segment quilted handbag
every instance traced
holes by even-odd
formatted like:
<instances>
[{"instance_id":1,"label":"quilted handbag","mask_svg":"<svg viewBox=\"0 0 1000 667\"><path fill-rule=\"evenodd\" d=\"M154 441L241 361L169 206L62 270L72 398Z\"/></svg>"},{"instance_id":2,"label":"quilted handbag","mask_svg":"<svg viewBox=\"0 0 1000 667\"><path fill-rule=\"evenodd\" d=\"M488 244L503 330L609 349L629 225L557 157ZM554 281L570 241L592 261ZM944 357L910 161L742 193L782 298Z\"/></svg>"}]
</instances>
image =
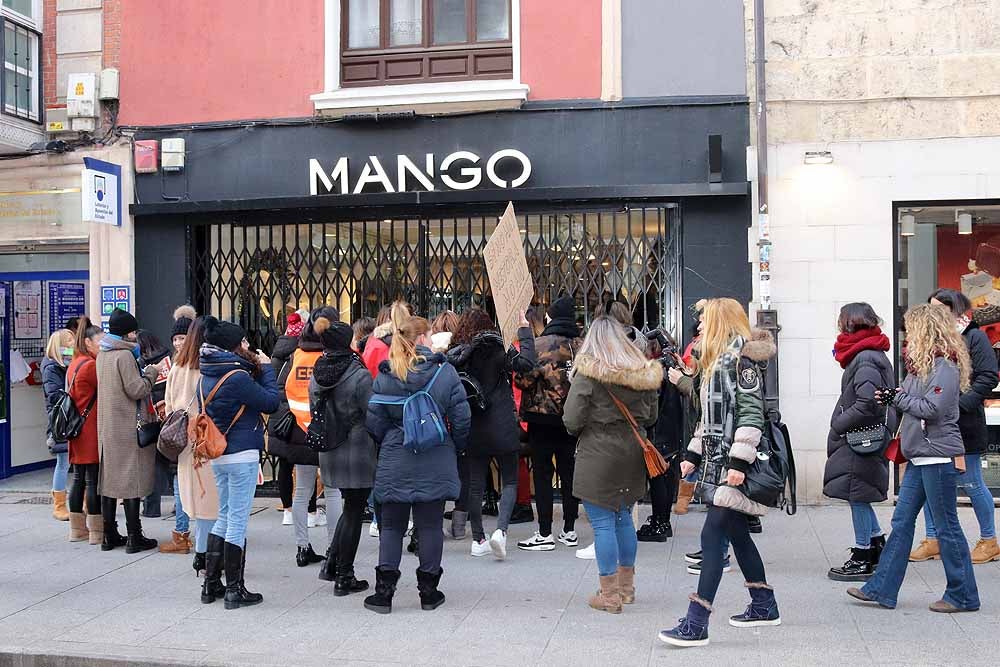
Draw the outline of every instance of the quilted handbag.
<instances>
[{"instance_id":1,"label":"quilted handbag","mask_svg":"<svg viewBox=\"0 0 1000 667\"><path fill-rule=\"evenodd\" d=\"M888 409L883 423L863 427L849 431L844 435L848 445L854 453L860 456L881 455L889 443L888 418Z\"/></svg>"}]
</instances>

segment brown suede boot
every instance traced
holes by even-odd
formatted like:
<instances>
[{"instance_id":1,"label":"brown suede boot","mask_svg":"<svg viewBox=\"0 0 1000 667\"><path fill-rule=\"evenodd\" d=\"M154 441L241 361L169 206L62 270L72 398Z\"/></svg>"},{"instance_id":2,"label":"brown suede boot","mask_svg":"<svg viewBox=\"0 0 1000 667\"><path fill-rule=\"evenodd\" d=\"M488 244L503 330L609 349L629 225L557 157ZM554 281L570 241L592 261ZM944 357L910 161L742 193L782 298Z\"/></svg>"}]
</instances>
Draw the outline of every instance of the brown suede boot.
<instances>
[{"instance_id":1,"label":"brown suede boot","mask_svg":"<svg viewBox=\"0 0 1000 667\"><path fill-rule=\"evenodd\" d=\"M56 520L63 521L68 521L70 517L67 507L65 491L52 491L53 508L52 515Z\"/></svg>"},{"instance_id":2,"label":"brown suede boot","mask_svg":"<svg viewBox=\"0 0 1000 667\"><path fill-rule=\"evenodd\" d=\"M681 480L679 486L677 500L674 509L674 513L678 515L682 515L687 513L691 501L696 487L696 483Z\"/></svg>"},{"instance_id":3,"label":"brown suede boot","mask_svg":"<svg viewBox=\"0 0 1000 667\"><path fill-rule=\"evenodd\" d=\"M80 542L88 540L89 537L86 522L86 516L82 513L69 513L69 523L70 529L68 538L70 542Z\"/></svg>"},{"instance_id":4,"label":"brown suede boot","mask_svg":"<svg viewBox=\"0 0 1000 667\"><path fill-rule=\"evenodd\" d=\"M86 522L89 534L89 539L88 541L90 545L102 545L104 534L104 522L101 514L88 514L86 517Z\"/></svg>"},{"instance_id":5,"label":"brown suede boot","mask_svg":"<svg viewBox=\"0 0 1000 667\"><path fill-rule=\"evenodd\" d=\"M997 560L1000 560L1000 545L998 545L997 538L988 538L990 539L981 538L977 543L971 554L973 564L982 564Z\"/></svg>"},{"instance_id":6,"label":"brown suede boot","mask_svg":"<svg viewBox=\"0 0 1000 667\"><path fill-rule=\"evenodd\" d=\"M622 600L618 586L618 574L600 577L600 590L593 596L589 600L589 606L596 610L603 611L614 614L618 614L622 613Z\"/></svg>"},{"instance_id":7,"label":"brown suede boot","mask_svg":"<svg viewBox=\"0 0 1000 667\"><path fill-rule=\"evenodd\" d=\"M627 567L619 566L617 573L619 589L621 598L623 604L633 604L635 600L634 575L635 571L635 567Z\"/></svg>"},{"instance_id":8,"label":"brown suede boot","mask_svg":"<svg viewBox=\"0 0 1000 667\"><path fill-rule=\"evenodd\" d=\"M159 549L159 553L173 553L186 554L190 553L190 549L189 532L181 533L173 531L171 541L160 544Z\"/></svg>"},{"instance_id":9,"label":"brown suede boot","mask_svg":"<svg viewBox=\"0 0 1000 667\"><path fill-rule=\"evenodd\" d=\"M925 538L909 556L909 562L920 562L932 560L940 560L940 550L938 540L930 538Z\"/></svg>"}]
</instances>

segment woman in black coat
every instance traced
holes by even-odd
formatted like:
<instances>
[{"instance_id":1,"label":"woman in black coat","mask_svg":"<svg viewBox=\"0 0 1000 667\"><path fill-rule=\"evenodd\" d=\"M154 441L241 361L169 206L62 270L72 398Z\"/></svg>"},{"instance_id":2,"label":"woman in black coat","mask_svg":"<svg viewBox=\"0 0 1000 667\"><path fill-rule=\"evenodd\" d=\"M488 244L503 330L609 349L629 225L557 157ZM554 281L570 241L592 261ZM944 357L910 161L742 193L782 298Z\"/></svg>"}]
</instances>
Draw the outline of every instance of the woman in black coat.
<instances>
[{"instance_id":1,"label":"woman in black coat","mask_svg":"<svg viewBox=\"0 0 1000 667\"><path fill-rule=\"evenodd\" d=\"M831 568L828 577L838 581L866 581L874 571L885 543L885 537L871 503L886 500L889 480L888 460L880 454L862 456L853 452L846 439L847 432L885 424L890 433L895 433L895 411L888 412L874 401L876 389L896 386L896 378L886 353L890 348L890 343L879 327L881 320L868 303L849 303L841 309L838 324L840 332L833 350L834 357L844 370L841 385L841 395L832 415L828 443L828 458L824 474L824 495L850 502L855 535L855 545L848 560L843 566Z\"/></svg>"},{"instance_id":2,"label":"woman in black coat","mask_svg":"<svg viewBox=\"0 0 1000 667\"><path fill-rule=\"evenodd\" d=\"M960 395L959 426L965 449L966 470L959 478L959 484L970 500L980 528L980 538L972 552L972 562L977 565L1000 559L1000 547L997 542L994 514L994 500L982 476L981 457L987 451L988 437L984 403L998 383L998 367L996 355L987 336L972 319L971 303L965 295L955 290L941 289L931 295L928 302L948 307L956 319L956 324L968 348L972 365L972 377L969 389ZM923 561L941 557L934 520L927 505L923 509L927 536L911 554L910 561Z\"/></svg>"},{"instance_id":3,"label":"woman in black coat","mask_svg":"<svg viewBox=\"0 0 1000 667\"><path fill-rule=\"evenodd\" d=\"M534 365L534 338L525 318L519 331L520 351L506 346L491 317L482 309L472 308L461 316L447 360L465 377L467 394L483 393L483 399L470 398L472 417L468 449L466 453L469 475L468 517L472 527L473 541L470 555L477 557L492 553L499 561L506 558L507 533L517 494L518 459L520 448L520 431L513 398L511 380L514 370L530 371ZM498 463L502 487L496 529L487 541L482 520L483 497L490 473L490 462L495 457Z\"/></svg>"}]
</instances>

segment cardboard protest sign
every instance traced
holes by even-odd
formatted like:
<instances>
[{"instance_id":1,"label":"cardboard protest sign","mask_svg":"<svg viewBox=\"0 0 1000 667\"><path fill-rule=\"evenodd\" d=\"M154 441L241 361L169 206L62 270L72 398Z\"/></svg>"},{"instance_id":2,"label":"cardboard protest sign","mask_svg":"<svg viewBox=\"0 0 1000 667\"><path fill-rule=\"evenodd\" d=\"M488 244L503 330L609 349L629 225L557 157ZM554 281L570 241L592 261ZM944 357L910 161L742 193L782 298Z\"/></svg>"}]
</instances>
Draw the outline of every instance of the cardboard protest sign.
<instances>
[{"instance_id":1,"label":"cardboard protest sign","mask_svg":"<svg viewBox=\"0 0 1000 667\"><path fill-rule=\"evenodd\" d=\"M497 226L483 250L483 253L500 328L505 341L509 344L516 340L516 334L523 314L530 304L534 291L531 277L526 261L522 239L518 228L513 206L510 202Z\"/></svg>"}]
</instances>

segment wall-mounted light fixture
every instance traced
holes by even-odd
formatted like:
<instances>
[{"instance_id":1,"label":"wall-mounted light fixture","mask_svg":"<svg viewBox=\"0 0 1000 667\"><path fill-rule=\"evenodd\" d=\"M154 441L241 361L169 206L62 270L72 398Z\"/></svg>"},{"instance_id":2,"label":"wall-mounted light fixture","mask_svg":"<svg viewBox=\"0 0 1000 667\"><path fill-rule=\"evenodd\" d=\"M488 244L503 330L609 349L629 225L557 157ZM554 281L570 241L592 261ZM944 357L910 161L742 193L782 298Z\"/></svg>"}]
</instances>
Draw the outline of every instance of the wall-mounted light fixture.
<instances>
[{"instance_id":1,"label":"wall-mounted light fixture","mask_svg":"<svg viewBox=\"0 0 1000 667\"><path fill-rule=\"evenodd\" d=\"M916 236L916 228L915 217L911 214L906 214L901 216L900 221L900 232L901 236L908 237Z\"/></svg>"},{"instance_id":2,"label":"wall-mounted light fixture","mask_svg":"<svg viewBox=\"0 0 1000 667\"><path fill-rule=\"evenodd\" d=\"M971 235L973 232L973 216L969 213L961 213L956 208L955 217L958 227L958 235Z\"/></svg>"},{"instance_id":3,"label":"wall-mounted light fixture","mask_svg":"<svg viewBox=\"0 0 1000 667\"><path fill-rule=\"evenodd\" d=\"M834 157L831 151L807 151L804 155L804 164L809 165L821 165L832 164L834 161Z\"/></svg>"}]
</instances>

